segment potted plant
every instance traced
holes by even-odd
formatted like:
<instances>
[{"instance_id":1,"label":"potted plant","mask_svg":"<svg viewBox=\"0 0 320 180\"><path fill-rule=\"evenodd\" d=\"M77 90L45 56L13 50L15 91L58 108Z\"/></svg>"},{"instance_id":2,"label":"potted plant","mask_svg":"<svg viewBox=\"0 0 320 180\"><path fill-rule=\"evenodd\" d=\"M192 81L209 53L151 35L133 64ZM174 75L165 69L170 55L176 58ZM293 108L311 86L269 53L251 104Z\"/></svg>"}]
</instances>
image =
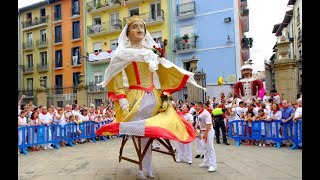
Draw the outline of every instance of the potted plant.
<instances>
[{"instance_id":1,"label":"potted plant","mask_svg":"<svg viewBox=\"0 0 320 180\"><path fill-rule=\"evenodd\" d=\"M87 6L87 10L88 12L92 10L92 7L89 3Z\"/></svg>"},{"instance_id":2,"label":"potted plant","mask_svg":"<svg viewBox=\"0 0 320 180\"><path fill-rule=\"evenodd\" d=\"M100 2L97 2L96 7L96 9L101 8L101 6L102 6Z\"/></svg>"},{"instance_id":3,"label":"potted plant","mask_svg":"<svg viewBox=\"0 0 320 180\"><path fill-rule=\"evenodd\" d=\"M188 43L189 35L187 34L183 34L185 35L181 38L183 39L185 43Z\"/></svg>"}]
</instances>

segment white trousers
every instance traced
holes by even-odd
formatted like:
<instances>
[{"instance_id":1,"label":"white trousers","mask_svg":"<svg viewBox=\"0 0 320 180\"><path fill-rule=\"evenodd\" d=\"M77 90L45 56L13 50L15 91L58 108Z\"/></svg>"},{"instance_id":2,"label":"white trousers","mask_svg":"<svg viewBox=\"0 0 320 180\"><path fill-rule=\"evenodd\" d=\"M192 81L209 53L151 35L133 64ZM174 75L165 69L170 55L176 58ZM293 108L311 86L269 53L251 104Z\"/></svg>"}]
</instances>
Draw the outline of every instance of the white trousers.
<instances>
[{"instance_id":1,"label":"white trousers","mask_svg":"<svg viewBox=\"0 0 320 180\"><path fill-rule=\"evenodd\" d=\"M191 161L192 163L192 148L191 143L185 144L184 144L180 142L178 142L178 159L183 160L184 160L185 156L187 157L187 161Z\"/></svg>"},{"instance_id":2,"label":"white trousers","mask_svg":"<svg viewBox=\"0 0 320 180\"><path fill-rule=\"evenodd\" d=\"M178 150L178 142L174 140L169 140L172 147L174 149Z\"/></svg>"},{"instance_id":3,"label":"white trousers","mask_svg":"<svg viewBox=\"0 0 320 180\"><path fill-rule=\"evenodd\" d=\"M196 151L197 155L204 155L204 140L202 139L200 140L198 136L195 140L196 146Z\"/></svg>"},{"instance_id":4,"label":"white trousers","mask_svg":"<svg viewBox=\"0 0 320 180\"><path fill-rule=\"evenodd\" d=\"M151 143L142 161L142 170L152 173L152 158ZM141 148L142 150L141 149L142 153L144 149L147 144L147 143L150 138L141 138ZM138 168L140 171L139 167Z\"/></svg>"},{"instance_id":5,"label":"white trousers","mask_svg":"<svg viewBox=\"0 0 320 180\"><path fill-rule=\"evenodd\" d=\"M207 141L205 143L205 147L203 163L209 166L209 167L212 166L216 168L217 168L216 157L215 151L213 145L215 131L213 130L214 129L210 130L208 134Z\"/></svg>"}]
</instances>

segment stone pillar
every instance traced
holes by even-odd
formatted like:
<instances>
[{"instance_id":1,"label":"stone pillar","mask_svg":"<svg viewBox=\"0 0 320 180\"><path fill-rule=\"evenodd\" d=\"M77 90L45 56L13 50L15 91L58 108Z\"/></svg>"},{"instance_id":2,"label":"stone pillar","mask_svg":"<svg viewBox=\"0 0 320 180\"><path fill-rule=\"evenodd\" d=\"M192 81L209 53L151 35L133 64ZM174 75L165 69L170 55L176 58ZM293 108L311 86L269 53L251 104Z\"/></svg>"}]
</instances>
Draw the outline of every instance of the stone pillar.
<instances>
[{"instance_id":1,"label":"stone pillar","mask_svg":"<svg viewBox=\"0 0 320 180\"><path fill-rule=\"evenodd\" d=\"M204 100L204 92L203 90L196 87L188 83L187 85L188 99L187 97L188 102L199 102L197 101L203 102ZM205 77L205 73L201 72L200 73L197 69L197 63L198 61L193 55L192 58L189 62L190 62L190 67L189 71L194 73L194 78L199 85L204 86Z\"/></svg>"},{"instance_id":2,"label":"stone pillar","mask_svg":"<svg viewBox=\"0 0 320 180\"><path fill-rule=\"evenodd\" d=\"M85 79L84 81L85 75L83 74L78 75L80 76L80 82L78 86L77 87L77 104L81 106L84 105L88 106L87 95L87 87L85 83Z\"/></svg>"},{"instance_id":3,"label":"stone pillar","mask_svg":"<svg viewBox=\"0 0 320 180\"><path fill-rule=\"evenodd\" d=\"M283 36L282 36L277 46L278 50L278 56L279 58L275 60L274 66L275 74L276 89L277 91L281 96L281 100L285 99L291 101L295 101L298 91L298 81L297 66L297 62L293 59L291 59L288 57L290 41L286 41L285 37Z\"/></svg>"},{"instance_id":4,"label":"stone pillar","mask_svg":"<svg viewBox=\"0 0 320 180\"><path fill-rule=\"evenodd\" d=\"M38 87L37 92L37 106L43 105L41 106L47 106L47 91L45 87L45 80L41 78L39 79L40 81L40 87Z\"/></svg>"}]
</instances>

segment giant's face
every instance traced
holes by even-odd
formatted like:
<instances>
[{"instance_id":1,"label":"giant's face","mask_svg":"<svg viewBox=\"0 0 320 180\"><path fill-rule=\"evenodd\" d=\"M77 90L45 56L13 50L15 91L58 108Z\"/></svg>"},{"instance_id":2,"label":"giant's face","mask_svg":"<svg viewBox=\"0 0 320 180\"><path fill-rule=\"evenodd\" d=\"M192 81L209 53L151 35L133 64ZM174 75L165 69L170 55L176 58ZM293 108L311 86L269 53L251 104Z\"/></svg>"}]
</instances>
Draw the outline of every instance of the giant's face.
<instances>
[{"instance_id":1,"label":"giant's face","mask_svg":"<svg viewBox=\"0 0 320 180\"><path fill-rule=\"evenodd\" d=\"M131 43L132 42L141 42L145 35L145 24L143 22L139 21L136 21L132 22L129 26L128 25L127 36Z\"/></svg>"},{"instance_id":2,"label":"giant's face","mask_svg":"<svg viewBox=\"0 0 320 180\"><path fill-rule=\"evenodd\" d=\"M250 69L243 69L241 72L244 77L247 78L252 76L252 70Z\"/></svg>"}]
</instances>

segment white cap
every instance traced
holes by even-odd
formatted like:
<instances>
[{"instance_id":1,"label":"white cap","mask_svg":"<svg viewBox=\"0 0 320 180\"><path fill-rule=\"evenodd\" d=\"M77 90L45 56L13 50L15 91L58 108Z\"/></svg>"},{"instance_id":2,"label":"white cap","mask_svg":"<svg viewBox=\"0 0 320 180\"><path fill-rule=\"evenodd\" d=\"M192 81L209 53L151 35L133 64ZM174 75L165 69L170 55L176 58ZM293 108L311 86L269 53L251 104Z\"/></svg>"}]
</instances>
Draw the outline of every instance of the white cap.
<instances>
[{"instance_id":1,"label":"white cap","mask_svg":"<svg viewBox=\"0 0 320 180\"><path fill-rule=\"evenodd\" d=\"M240 71L245 70L243 69L248 69L253 70L252 64L252 60L248 60L246 61L245 61L243 66L241 67Z\"/></svg>"}]
</instances>

